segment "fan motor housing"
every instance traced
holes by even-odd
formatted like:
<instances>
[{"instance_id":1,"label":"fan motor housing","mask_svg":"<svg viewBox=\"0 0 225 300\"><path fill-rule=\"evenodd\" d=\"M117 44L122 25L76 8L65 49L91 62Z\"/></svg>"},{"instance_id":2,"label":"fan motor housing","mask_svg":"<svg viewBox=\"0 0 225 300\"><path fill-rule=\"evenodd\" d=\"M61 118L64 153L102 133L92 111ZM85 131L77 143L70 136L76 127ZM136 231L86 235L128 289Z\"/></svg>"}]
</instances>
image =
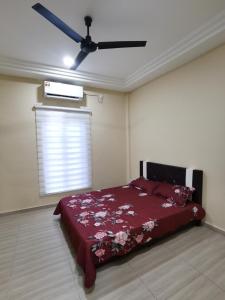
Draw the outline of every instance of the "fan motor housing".
<instances>
[{"instance_id":1,"label":"fan motor housing","mask_svg":"<svg viewBox=\"0 0 225 300\"><path fill-rule=\"evenodd\" d=\"M80 47L83 52L87 53L96 51L97 47L97 44L92 41L90 37L91 36L87 36L86 38L81 41L81 45Z\"/></svg>"}]
</instances>

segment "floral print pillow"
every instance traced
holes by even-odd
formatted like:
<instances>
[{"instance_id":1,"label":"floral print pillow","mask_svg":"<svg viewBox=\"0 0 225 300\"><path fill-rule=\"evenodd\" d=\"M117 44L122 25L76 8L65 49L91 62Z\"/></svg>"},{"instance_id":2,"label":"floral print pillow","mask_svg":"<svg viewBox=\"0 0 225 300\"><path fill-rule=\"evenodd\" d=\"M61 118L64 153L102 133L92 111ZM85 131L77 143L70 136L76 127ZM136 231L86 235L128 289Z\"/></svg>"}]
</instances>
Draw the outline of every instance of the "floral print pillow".
<instances>
[{"instance_id":1,"label":"floral print pillow","mask_svg":"<svg viewBox=\"0 0 225 300\"><path fill-rule=\"evenodd\" d=\"M146 192L147 194L151 195L155 192L154 191L160 184L159 182L155 181L148 180L143 177L140 177L136 179L132 181L131 180L130 186L132 186L136 188Z\"/></svg>"},{"instance_id":2,"label":"floral print pillow","mask_svg":"<svg viewBox=\"0 0 225 300\"><path fill-rule=\"evenodd\" d=\"M166 198L166 200L174 206L179 207L184 207L189 199L191 199L192 193L196 190L193 188L191 188L183 186L177 185L173 185L166 183L161 183L154 192L154 194L159 195L165 198Z\"/></svg>"}]
</instances>

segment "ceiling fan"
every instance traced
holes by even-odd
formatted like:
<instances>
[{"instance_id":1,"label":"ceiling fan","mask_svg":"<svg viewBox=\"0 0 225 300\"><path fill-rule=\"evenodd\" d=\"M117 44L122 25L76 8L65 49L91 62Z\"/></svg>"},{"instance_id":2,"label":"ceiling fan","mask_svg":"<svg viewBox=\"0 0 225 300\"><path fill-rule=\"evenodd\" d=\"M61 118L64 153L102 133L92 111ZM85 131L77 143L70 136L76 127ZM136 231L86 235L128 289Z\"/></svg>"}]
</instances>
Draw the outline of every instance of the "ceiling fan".
<instances>
[{"instance_id":1,"label":"ceiling fan","mask_svg":"<svg viewBox=\"0 0 225 300\"><path fill-rule=\"evenodd\" d=\"M98 49L124 48L129 47L145 47L147 42L148 41L122 41L104 42L100 42L96 43L92 41L91 37L89 34L89 29L93 19L89 16L85 16L84 20L87 28L87 34L85 38L81 36L50 11L41 4L37 3L31 7L45 18L63 32L73 40L78 43L80 43L80 47L81 49L75 60L74 65L70 68L75 71L81 63L87 56L89 53L94 52Z\"/></svg>"}]
</instances>

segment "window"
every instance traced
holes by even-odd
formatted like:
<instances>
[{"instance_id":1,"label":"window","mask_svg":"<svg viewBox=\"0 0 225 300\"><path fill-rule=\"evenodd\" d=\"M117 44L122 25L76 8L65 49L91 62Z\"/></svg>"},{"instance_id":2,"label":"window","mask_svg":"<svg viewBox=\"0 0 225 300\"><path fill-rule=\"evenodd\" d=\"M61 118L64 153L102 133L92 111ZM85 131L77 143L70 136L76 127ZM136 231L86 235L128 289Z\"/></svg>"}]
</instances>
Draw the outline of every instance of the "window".
<instances>
[{"instance_id":1,"label":"window","mask_svg":"<svg viewBox=\"0 0 225 300\"><path fill-rule=\"evenodd\" d=\"M40 194L44 195L82 189L90 188L92 183L91 168L91 127L90 112L86 111L70 109L61 110L53 107L45 107L41 108L37 107L36 110L37 147L38 151L39 175Z\"/></svg>"}]
</instances>

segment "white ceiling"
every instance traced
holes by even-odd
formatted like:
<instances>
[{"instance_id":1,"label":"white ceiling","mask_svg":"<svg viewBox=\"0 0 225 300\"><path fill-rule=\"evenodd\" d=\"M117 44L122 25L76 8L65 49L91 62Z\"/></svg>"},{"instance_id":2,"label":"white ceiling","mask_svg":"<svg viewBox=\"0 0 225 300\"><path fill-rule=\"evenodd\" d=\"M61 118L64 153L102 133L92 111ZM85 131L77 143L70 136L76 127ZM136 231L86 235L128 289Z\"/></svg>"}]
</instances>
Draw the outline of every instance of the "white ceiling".
<instances>
[{"instance_id":1,"label":"white ceiling","mask_svg":"<svg viewBox=\"0 0 225 300\"><path fill-rule=\"evenodd\" d=\"M15 74L36 77L51 77L63 78L70 81L74 79L82 83L122 90L130 90L143 83L196 57L214 47L225 42L225 0L110 0L40 0L40 2L82 35L85 36L86 30L83 19L84 15L90 15L94 18L91 30L92 40L97 41L132 40L148 40L147 47L143 48L104 50L97 51L89 55L76 72L66 70L61 59L66 55L76 56L79 51L79 46L33 10L30 7L38 1L31 0L0 0L0 73Z\"/></svg>"}]
</instances>

